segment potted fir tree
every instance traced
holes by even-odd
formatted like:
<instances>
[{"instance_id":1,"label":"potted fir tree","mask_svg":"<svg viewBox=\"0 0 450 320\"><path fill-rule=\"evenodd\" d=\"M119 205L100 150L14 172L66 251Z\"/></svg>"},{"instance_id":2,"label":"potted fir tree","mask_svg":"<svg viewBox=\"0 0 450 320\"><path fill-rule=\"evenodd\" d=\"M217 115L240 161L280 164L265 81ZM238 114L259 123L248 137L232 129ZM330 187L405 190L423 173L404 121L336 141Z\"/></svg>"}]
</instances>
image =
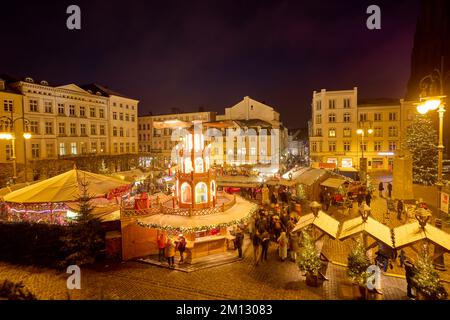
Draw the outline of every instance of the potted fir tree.
<instances>
[{"instance_id":1,"label":"potted fir tree","mask_svg":"<svg viewBox=\"0 0 450 320\"><path fill-rule=\"evenodd\" d=\"M416 299L421 300L443 300L448 298L448 294L442 284L439 275L435 269L426 249L424 249L417 262L416 272L411 279L413 286L416 290Z\"/></svg>"},{"instance_id":2,"label":"potted fir tree","mask_svg":"<svg viewBox=\"0 0 450 320\"><path fill-rule=\"evenodd\" d=\"M318 285L318 273L322 266L318 251L317 250L314 241L308 232L303 231L303 247L299 256L298 261L298 265L300 270L306 273L306 284L310 286L317 287Z\"/></svg>"},{"instance_id":3,"label":"potted fir tree","mask_svg":"<svg viewBox=\"0 0 450 320\"><path fill-rule=\"evenodd\" d=\"M360 295L364 300L366 297L366 285L369 274L367 271L368 268L371 264L369 258L367 257L365 248L361 240L359 240L348 256L348 274L350 278L354 283L356 289L357 287L358 292L355 292L355 295Z\"/></svg>"}]
</instances>

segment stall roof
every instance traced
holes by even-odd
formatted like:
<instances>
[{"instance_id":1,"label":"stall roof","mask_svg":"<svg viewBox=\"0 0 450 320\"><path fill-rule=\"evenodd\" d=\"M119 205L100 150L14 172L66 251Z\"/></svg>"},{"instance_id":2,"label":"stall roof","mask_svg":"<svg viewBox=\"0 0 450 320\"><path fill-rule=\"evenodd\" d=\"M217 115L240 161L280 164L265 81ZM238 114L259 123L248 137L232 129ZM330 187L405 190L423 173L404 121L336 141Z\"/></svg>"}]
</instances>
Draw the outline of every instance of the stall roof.
<instances>
[{"instance_id":1,"label":"stall roof","mask_svg":"<svg viewBox=\"0 0 450 320\"><path fill-rule=\"evenodd\" d=\"M248 187L258 187L263 184L263 181L261 177L257 176L252 176L248 177L242 176L219 176L216 181L217 181L218 186L241 187L247 188Z\"/></svg>"},{"instance_id":2,"label":"stall roof","mask_svg":"<svg viewBox=\"0 0 450 320\"><path fill-rule=\"evenodd\" d=\"M85 179L88 184L87 188L89 195L95 197L104 196L109 192L117 188L128 185L129 183L113 178L102 175L75 169L73 169L64 173L12 192L3 197L5 202L18 203L52 203L74 201L78 199L82 190L82 181Z\"/></svg>"},{"instance_id":3,"label":"stall roof","mask_svg":"<svg viewBox=\"0 0 450 320\"><path fill-rule=\"evenodd\" d=\"M321 230L326 233L334 239L336 239L338 235L339 229L339 221L338 221L322 211L319 212L316 218L313 213L311 213L301 217L296 225L292 231L295 232L304 228L310 225L313 225Z\"/></svg>"},{"instance_id":4,"label":"stall roof","mask_svg":"<svg viewBox=\"0 0 450 320\"><path fill-rule=\"evenodd\" d=\"M358 217L346 221L342 224L342 228L341 233L339 237L340 240L345 240L345 239L358 234L363 233L367 234L380 241L392 248L394 248L391 229L385 225L370 217L367 218L367 221L364 222L362 217Z\"/></svg>"},{"instance_id":5,"label":"stall roof","mask_svg":"<svg viewBox=\"0 0 450 320\"><path fill-rule=\"evenodd\" d=\"M418 222L414 222L409 224L403 225L394 229L394 240L396 248L401 248L415 243L422 240L429 240L434 244L444 248L450 252L450 234L449 234L434 226L427 224L423 229Z\"/></svg>"},{"instance_id":6,"label":"stall roof","mask_svg":"<svg viewBox=\"0 0 450 320\"><path fill-rule=\"evenodd\" d=\"M346 180L337 178L328 178L328 179L321 183L321 187L322 186L333 188L338 188L343 184L347 181Z\"/></svg>"}]
</instances>

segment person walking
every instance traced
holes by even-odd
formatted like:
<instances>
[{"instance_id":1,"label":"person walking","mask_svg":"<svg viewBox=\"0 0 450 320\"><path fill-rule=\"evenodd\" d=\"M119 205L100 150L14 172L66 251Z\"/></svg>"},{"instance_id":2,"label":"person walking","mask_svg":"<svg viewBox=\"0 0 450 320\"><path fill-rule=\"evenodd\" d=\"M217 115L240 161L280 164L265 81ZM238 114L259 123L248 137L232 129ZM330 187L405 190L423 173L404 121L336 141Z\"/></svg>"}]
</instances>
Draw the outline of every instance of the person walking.
<instances>
[{"instance_id":1,"label":"person walking","mask_svg":"<svg viewBox=\"0 0 450 320\"><path fill-rule=\"evenodd\" d=\"M361 189L358 193L357 198L358 207L362 207L361 206L364 200L364 195L362 190Z\"/></svg>"},{"instance_id":2,"label":"person walking","mask_svg":"<svg viewBox=\"0 0 450 320\"><path fill-rule=\"evenodd\" d=\"M238 229L235 235L235 244L237 251L238 249L238 254L239 258L242 258L243 256L242 248L244 239L244 235L242 231L239 229Z\"/></svg>"},{"instance_id":3,"label":"person walking","mask_svg":"<svg viewBox=\"0 0 450 320\"><path fill-rule=\"evenodd\" d=\"M408 260L406 260L404 264L405 266L405 273L407 284L407 297L411 299L415 299L415 295L413 295L412 290L413 286L412 279L415 274L416 274L417 270L413 263Z\"/></svg>"},{"instance_id":4,"label":"person walking","mask_svg":"<svg viewBox=\"0 0 450 320\"><path fill-rule=\"evenodd\" d=\"M282 232L280 236L277 240L278 244L278 250L279 256L283 262L284 261L287 257L288 239L285 232Z\"/></svg>"},{"instance_id":5,"label":"person walking","mask_svg":"<svg viewBox=\"0 0 450 320\"><path fill-rule=\"evenodd\" d=\"M261 260L267 261L267 256L270 243L270 236L268 232L267 231L264 231L263 235L262 233L262 249Z\"/></svg>"},{"instance_id":6,"label":"person walking","mask_svg":"<svg viewBox=\"0 0 450 320\"><path fill-rule=\"evenodd\" d=\"M367 191L365 197L366 203L370 208L371 202L372 197L369 191Z\"/></svg>"},{"instance_id":7,"label":"person walking","mask_svg":"<svg viewBox=\"0 0 450 320\"><path fill-rule=\"evenodd\" d=\"M379 196L382 197L383 197L383 191L384 189L383 182L380 182L379 185L378 189L379 191Z\"/></svg>"},{"instance_id":8,"label":"person walking","mask_svg":"<svg viewBox=\"0 0 450 320\"><path fill-rule=\"evenodd\" d=\"M184 259L184 252L186 248L186 243L187 245L186 238L182 235L184 234L180 234L178 238L178 240L176 248L180 253L180 263L183 263Z\"/></svg>"},{"instance_id":9,"label":"person walking","mask_svg":"<svg viewBox=\"0 0 450 320\"><path fill-rule=\"evenodd\" d=\"M401 220L401 216L403 212L404 208L404 205L402 200L398 200L397 205L397 219L400 220Z\"/></svg>"},{"instance_id":10,"label":"person walking","mask_svg":"<svg viewBox=\"0 0 450 320\"><path fill-rule=\"evenodd\" d=\"M172 238L172 237L169 236L166 243L166 256L168 263L169 267L172 268L174 267L175 246L175 244Z\"/></svg>"},{"instance_id":11,"label":"person walking","mask_svg":"<svg viewBox=\"0 0 450 320\"><path fill-rule=\"evenodd\" d=\"M299 238L297 233L295 231L294 233L290 233L289 239L290 253L290 257L293 262L296 262L297 260L297 256L300 249L299 246Z\"/></svg>"},{"instance_id":12,"label":"person walking","mask_svg":"<svg viewBox=\"0 0 450 320\"><path fill-rule=\"evenodd\" d=\"M392 188L393 188L391 183L389 182L387 187L388 191L388 197L391 198L392 196Z\"/></svg>"},{"instance_id":13,"label":"person walking","mask_svg":"<svg viewBox=\"0 0 450 320\"><path fill-rule=\"evenodd\" d=\"M252 240L254 256L254 262L256 266L259 264L261 253L261 239L260 235L258 231L256 231L253 236Z\"/></svg>"},{"instance_id":14,"label":"person walking","mask_svg":"<svg viewBox=\"0 0 450 320\"><path fill-rule=\"evenodd\" d=\"M165 253L166 241L163 233L161 232L158 237L157 239L157 243L159 251L158 254L159 262L162 262L163 258L164 260Z\"/></svg>"}]
</instances>

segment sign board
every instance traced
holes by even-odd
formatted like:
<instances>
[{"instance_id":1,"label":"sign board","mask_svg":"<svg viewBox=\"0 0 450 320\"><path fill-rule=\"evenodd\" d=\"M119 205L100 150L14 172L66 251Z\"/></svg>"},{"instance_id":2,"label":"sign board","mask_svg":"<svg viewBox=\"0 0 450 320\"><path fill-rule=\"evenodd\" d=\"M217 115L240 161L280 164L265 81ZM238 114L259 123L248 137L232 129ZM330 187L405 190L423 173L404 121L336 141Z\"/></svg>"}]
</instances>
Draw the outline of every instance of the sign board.
<instances>
[{"instance_id":1,"label":"sign board","mask_svg":"<svg viewBox=\"0 0 450 320\"><path fill-rule=\"evenodd\" d=\"M449 194L447 193L442 192L441 195L441 201L440 205L441 211L442 211L448 214L449 212Z\"/></svg>"}]
</instances>

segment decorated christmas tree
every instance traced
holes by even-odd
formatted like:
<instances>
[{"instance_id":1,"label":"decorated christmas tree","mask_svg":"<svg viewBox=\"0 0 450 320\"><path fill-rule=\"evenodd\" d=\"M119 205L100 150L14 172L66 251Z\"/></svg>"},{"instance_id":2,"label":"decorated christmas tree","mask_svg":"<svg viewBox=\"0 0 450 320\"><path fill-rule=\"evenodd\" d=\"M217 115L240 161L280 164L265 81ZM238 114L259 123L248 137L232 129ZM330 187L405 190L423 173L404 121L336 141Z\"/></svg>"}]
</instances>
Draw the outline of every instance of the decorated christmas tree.
<instances>
[{"instance_id":1,"label":"decorated christmas tree","mask_svg":"<svg viewBox=\"0 0 450 320\"><path fill-rule=\"evenodd\" d=\"M417 270L415 274L412 278L413 283L415 288L420 291L429 298L434 299L446 299L448 295L446 291L441 282L439 275L435 269L432 262L426 249L424 249L419 257L417 264Z\"/></svg>"},{"instance_id":2,"label":"decorated christmas tree","mask_svg":"<svg viewBox=\"0 0 450 320\"><path fill-rule=\"evenodd\" d=\"M370 274L366 271L371 264L369 259L366 254L366 250L361 240L359 239L355 246L350 253L348 257L348 275L353 281L361 286L365 286L369 275Z\"/></svg>"},{"instance_id":3,"label":"decorated christmas tree","mask_svg":"<svg viewBox=\"0 0 450 320\"><path fill-rule=\"evenodd\" d=\"M407 129L405 140L403 142L405 148L411 153L413 164L413 182L421 184L430 185L435 183L437 176L438 153L437 148L437 134L434 128L431 120L428 116L419 114L415 118L412 124Z\"/></svg>"},{"instance_id":4,"label":"decorated christmas tree","mask_svg":"<svg viewBox=\"0 0 450 320\"><path fill-rule=\"evenodd\" d=\"M298 265L300 270L305 272L311 275L317 275L322 266L318 251L317 250L314 241L308 231L303 231L303 247L299 256L298 261Z\"/></svg>"}]
</instances>

